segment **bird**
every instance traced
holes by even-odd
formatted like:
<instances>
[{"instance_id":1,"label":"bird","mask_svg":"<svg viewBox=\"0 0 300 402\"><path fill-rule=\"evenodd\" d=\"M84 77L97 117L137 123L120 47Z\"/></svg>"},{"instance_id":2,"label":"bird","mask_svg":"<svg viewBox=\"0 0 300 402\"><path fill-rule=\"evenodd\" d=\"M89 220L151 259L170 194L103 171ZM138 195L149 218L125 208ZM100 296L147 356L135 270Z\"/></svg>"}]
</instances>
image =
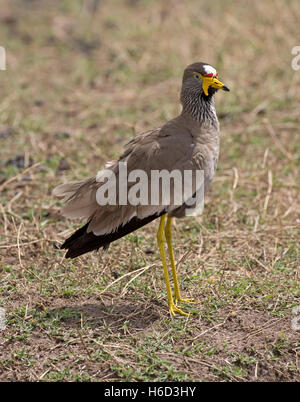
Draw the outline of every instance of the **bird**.
<instances>
[{"instance_id":1,"label":"bird","mask_svg":"<svg viewBox=\"0 0 300 402\"><path fill-rule=\"evenodd\" d=\"M157 240L165 281L169 311L172 316L176 315L189 316L190 314L182 309L181 303L198 303L193 299L184 299L180 291L172 242L172 226L174 218L183 218L191 205L195 205L195 195L201 186L204 196L210 187L215 175L219 155L220 131L214 101L214 95L219 90L229 91L229 88L220 81L216 69L206 62L196 62L189 65L184 69L180 94L181 113L160 127L136 135L125 146L124 151L118 159L107 163L106 168L99 171L97 175L85 180L61 184L54 188L53 195L62 198L65 205L60 213L67 218L84 220L84 224L63 242L60 248L67 250L65 258L74 258L100 248L106 251L111 243L137 230L155 220L160 218L157 234ZM158 202L153 204L149 202L149 194L146 202L122 202L121 197L122 188L128 194L135 184L127 182L125 187L123 177L117 188L114 180L110 180L109 174L120 180L121 170L126 165L127 175L140 170L146 174L146 188L150 187L153 172L178 172L182 174L186 171L193 172L192 180L188 181L191 195L184 197L182 188L177 191L173 182L169 181L169 188L159 186ZM116 189L110 200L115 202L99 203L99 194L104 197L104 187L107 195L114 183ZM172 290L165 249L166 242L173 280L174 294ZM202 171L202 181L200 186L195 180L195 171ZM160 193L166 190L172 191L169 199ZM173 200L180 194L179 203Z\"/></svg>"}]
</instances>

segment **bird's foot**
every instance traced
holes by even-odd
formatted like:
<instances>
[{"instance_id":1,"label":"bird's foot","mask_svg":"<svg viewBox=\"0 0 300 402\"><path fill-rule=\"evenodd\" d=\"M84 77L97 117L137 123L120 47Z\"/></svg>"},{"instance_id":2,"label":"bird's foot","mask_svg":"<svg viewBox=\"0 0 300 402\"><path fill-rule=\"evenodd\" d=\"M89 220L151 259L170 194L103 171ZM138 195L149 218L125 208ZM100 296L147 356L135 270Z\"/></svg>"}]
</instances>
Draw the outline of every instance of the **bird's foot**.
<instances>
[{"instance_id":1,"label":"bird's foot","mask_svg":"<svg viewBox=\"0 0 300 402\"><path fill-rule=\"evenodd\" d=\"M175 303L176 305L181 302L189 303L194 304L199 304L202 302L198 301L194 301L196 300L192 298L193 299L188 299L182 298L180 295L179 297L175 297Z\"/></svg>"},{"instance_id":2,"label":"bird's foot","mask_svg":"<svg viewBox=\"0 0 300 402\"><path fill-rule=\"evenodd\" d=\"M184 316L190 316L193 314L187 313L183 311L172 302L172 303L169 304L169 306L170 312L172 316L175 316L176 314L177 313Z\"/></svg>"}]
</instances>

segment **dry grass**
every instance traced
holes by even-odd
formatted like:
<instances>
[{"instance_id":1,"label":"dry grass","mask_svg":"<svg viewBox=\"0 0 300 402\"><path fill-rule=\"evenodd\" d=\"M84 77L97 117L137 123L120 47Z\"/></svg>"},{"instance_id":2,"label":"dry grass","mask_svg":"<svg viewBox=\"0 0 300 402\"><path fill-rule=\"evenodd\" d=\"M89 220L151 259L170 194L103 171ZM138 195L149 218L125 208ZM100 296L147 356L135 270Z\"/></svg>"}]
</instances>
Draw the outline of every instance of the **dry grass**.
<instances>
[{"instance_id":1,"label":"dry grass","mask_svg":"<svg viewBox=\"0 0 300 402\"><path fill-rule=\"evenodd\" d=\"M299 305L299 164L300 73L291 69L291 48L296 46L300 13L298 1L254 1L246 5L237 1L214 1L211 5L203 1L101 1L97 10L91 12L87 1L31 1L32 12L28 13L28 2L19 0L0 7L0 45L7 48L7 71L1 71L0 130L0 187L1 191L0 218L1 287L0 304L6 309L7 327L0 334L0 380L82 381L149 380L272 381L299 381L299 333L291 328L292 308ZM217 94L216 101L222 132L221 156L217 176L208 198L204 214L200 219L178 221L175 235L176 253L183 293L201 300L199 308L184 307L199 313L192 318L169 318L160 261L155 242L156 222L114 244L107 255L92 253L71 261L63 259L63 253L55 248L78 224L59 217L60 204L50 196L52 188L62 182L91 176L122 151L122 145L136 133L160 125L179 111L178 97L184 65L197 60L206 61L215 66L231 92Z\"/></svg>"}]
</instances>

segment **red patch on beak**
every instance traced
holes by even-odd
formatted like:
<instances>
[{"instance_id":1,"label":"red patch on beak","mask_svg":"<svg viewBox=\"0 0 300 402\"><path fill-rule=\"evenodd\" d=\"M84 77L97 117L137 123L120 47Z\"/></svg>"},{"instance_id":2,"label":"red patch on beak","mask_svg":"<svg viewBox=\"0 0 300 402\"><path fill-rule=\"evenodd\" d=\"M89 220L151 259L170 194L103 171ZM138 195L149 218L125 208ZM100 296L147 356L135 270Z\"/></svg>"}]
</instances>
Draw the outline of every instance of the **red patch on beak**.
<instances>
[{"instance_id":1,"label":"red patch on beak","mask_svg":"<svg viewBox=\"0 0 300 402\"><path fill-rule=\"evenodd\" d=\"M213 73L208 73L206 74L202 75L205 77L213 77Z\"/></svg>"}]
</instances>

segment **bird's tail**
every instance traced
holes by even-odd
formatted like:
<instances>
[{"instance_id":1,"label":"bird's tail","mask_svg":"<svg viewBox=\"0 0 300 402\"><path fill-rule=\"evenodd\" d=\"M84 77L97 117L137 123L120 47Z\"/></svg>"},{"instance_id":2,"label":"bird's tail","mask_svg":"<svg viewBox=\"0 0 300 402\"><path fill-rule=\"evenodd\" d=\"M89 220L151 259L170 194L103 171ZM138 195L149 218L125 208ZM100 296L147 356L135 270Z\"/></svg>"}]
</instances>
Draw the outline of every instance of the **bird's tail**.
<instances>
[{"instance_id":1,"label":"bird's tail","mask_svg":"<svg viewBox=\"0 0 300 402\"><path fill-rule=\"evenodd\" d=\"M62 184L54 188L52 192L53 195L62 198L62 197L66 200L70 199L77 191L82 185L85 182L83 181L73 181L75 182L71 182L63 184Z\"/></svg>"},{"instance_id":2,"label":"bird's tail","mask_svg":"<svg viewBox=\"0 0 300 402\"><path fill-rule=\"evenodd\" d=\"M167 211L163 211L158 214L154 214L145 218L141 219L134 217L128 222L124 225L120 225L116 230L110 233L101 235L96 235L92 232L88 232L87 230L90 222L89 222L75 232L62 244L61 249L67 249L66 258L74 258L81 255L93 250L97 250L101 247L106 250L109 247L110 243L115 241L138 229L156 219Z\"/></svg>"}]
</instances>

